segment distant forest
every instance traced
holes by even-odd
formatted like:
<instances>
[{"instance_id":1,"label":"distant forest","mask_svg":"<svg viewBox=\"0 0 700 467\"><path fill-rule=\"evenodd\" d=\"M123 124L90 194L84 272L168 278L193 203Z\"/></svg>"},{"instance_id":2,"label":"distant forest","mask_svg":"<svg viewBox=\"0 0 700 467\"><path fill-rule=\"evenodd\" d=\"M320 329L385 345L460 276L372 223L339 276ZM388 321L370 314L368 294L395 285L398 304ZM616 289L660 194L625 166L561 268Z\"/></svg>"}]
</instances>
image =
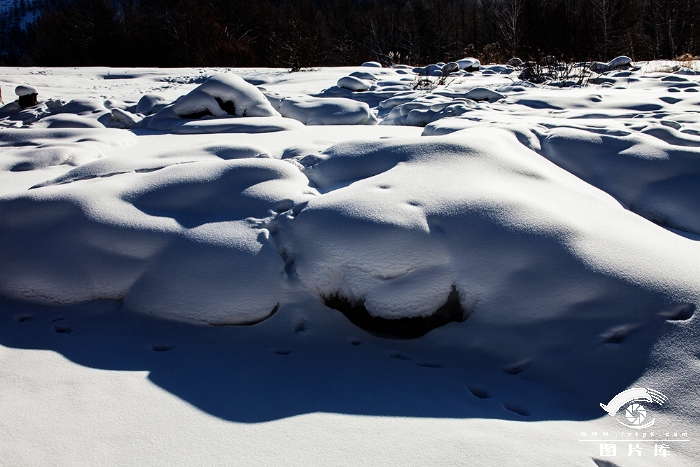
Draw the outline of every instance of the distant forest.
<instances>
[{"instance_id":1,"label":"distant forest","mask_svg":"<svg viewBox=\"0 0 700 467\"><path fill-rule=\"evenodd\" d=\"M696 24L700 15L700 0L260 0L16 0L15 6L0 13L0 65L83 66L266 66L299 69L305 67L358 64L372 59L387 65L394 63L420 65L472 56L486 63L504 61L515 55L523 59L536 59L549 55L565 60L608 60L617 55L627 55L636 60L671 58L688 53L699 54L700 31Z\"/></svg>"}]
</instances>

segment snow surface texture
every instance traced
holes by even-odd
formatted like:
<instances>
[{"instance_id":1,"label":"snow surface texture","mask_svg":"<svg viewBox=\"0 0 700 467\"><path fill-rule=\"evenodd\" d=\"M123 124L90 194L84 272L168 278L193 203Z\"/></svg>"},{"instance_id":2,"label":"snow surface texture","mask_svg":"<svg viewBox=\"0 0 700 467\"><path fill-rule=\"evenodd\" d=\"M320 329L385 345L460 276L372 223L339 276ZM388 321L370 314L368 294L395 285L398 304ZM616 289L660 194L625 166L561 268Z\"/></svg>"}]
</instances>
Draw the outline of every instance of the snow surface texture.
<instances>
[{"instance_id":1,"label":"snow surface texture","mask_svg":"<svg viewBox=\"0 0 700 467\"><path fill-rule=\"evenodd\" d=\"M466 444L475 465L601 465L598 444L579 442L580 432L601 428L617 433L620 426L598 406L628 387L654 387L674 401L658 416L660 427L697 433L698 327L694 312L700 301L700 126L695 110L700 103L700 79L693 71L659 72L663 64L651 63L635 71L606 71L595 86L564 89L513 82L514 68L465 60L421 68L382 68L376 64L291 74L282 70L0 69L1 87L34 86L41 103L24 111L14 102L0 109L0 357L4 371L1 408L17 437L0 436L13 465L46 464L43 453L27 447L39 420L20 417L27 395L38 390L23 379L28 367L49 375L37 385L64 378L45 365L64 369L80 387L108 395L109 405L157 397L152 386L122 376L89 376L93 370L151 370L150 381L205 413L236 423L275 422L295 427L355 425L354 415L372 416L364 422L376 427L402 416L401 440L424 432L424 424L436 424L427 456L408 455L415 447L386 434L397 447L367 454L367 464L464 463ZM192 420L206 432L221 429L243 442L261 435L253 428L225 428L173 400L167 415ZM674 465L692 465L700 453L695 441L673 444ZM127 456L135 464L173 464L137 442ZM172 355L172 363L160 364L125 349L125 342ZM448 83L429 90L414 89L413 80L429 78L436 69L451 74ZM38 336L45 320L56 338L77 335L78 348ZM371 441L358 433L329 441L329 450ZM423 326L413 340L387 339L393 328ZM48 361L23 349L52 349L76 363ZM314 457L293 446L294 456L314 464L343 464L336 458ZM91 412L75 411L70 426L95 425ZM96 464L111 448L95 443L88 457ZM218 448L206 441L205 460L216 463ZM619 465L655 465L649 456ZM532 450L527 442L552 443L552 449ZM61 403L73 408L72 398L56 389ZM477 431L505 434L501 439L481 438ZM67 446L84 436L68 429ZM46 437L44 450L55 449L58 438ZM267 361L267 355L289 362L287 368ZM178 341L190 354L170 352ZM444 443L457 432L465 443ZM256 326L212 328L192 324ZM450 320L434 319L450 307Z\"/></svg>"}]
</instances>

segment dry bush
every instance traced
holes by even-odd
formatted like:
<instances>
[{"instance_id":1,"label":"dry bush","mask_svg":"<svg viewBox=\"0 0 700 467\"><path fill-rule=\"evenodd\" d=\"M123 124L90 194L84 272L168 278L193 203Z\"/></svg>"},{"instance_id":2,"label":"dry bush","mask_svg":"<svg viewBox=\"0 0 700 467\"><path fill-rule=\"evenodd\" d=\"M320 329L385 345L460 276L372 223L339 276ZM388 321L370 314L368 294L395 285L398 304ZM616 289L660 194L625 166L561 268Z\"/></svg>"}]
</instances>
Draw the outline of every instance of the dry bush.
<instances>
[{"instance_id":1,"label":"dry bush","mask_svg":"<svg viewBox=\"0 0 700 467\"><path fill-rule=\"evenodd\" d=\"M586 63L580 63L561 61L552 56L547 56L539 60L526 62L521 66L522 70L518 79L536 84L543 84L562 87L579 86L583 86L587 85L594 75L588 68Z\"/></svg>"},{"instance_id":2,"label":"dry bush","mask_svg":"<svg viewBox=\"0 0 700 467\"><path fill-rule=\"evenodd\" d=\"M500 43L496 42L485 45L481 53L476 56L482 64L504 64L510 58Z\"/></svg>"},{"instance_id":3,"label":"dry bush","mask_svg":"<svg viewBox=\"0 0 700 467\"><path fill-rule=\"evenodd\" d=\"M700 58L689 53L685 53L679 56L678 56L673 60L679 63L677 64L682 68L686 68L692 70L699 70L700 68L699 62Z\"/></svg>"}]
</instances>

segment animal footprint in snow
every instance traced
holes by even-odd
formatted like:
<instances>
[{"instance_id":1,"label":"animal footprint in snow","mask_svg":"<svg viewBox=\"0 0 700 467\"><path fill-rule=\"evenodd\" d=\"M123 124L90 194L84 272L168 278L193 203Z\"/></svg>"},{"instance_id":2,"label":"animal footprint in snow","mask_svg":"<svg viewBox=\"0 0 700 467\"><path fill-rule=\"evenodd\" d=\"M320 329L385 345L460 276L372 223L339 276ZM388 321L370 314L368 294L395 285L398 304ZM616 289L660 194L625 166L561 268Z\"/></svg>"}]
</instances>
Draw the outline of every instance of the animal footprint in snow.
<instances>
[{"instance_id":1,"label":"animal footprint in snow","mask_svg":"<svg viewBox=\"0 0 700 467\"><path fill-rule=\"evenodd\" d=\"M55 332L61 334L68 334L73 332L73 330L71 327L63 325L55 325L54 328Z\"/></svg>"},{"instance_id":2,"label":"animal footprint in snow","mask_svg":"<svg viewBox=\"0 0 700 467\"><path fill-rule=\"evenodd\" d=\"M444 368L444 365L438 363L424 362L417 362L416 365L421 367L432 368Z\"/></svg>"},{"instance_id":3,"label":"animal footprint in snow","mask_svg":"<svg viewBox=\"0 0 700 467\"><path fill-rule=\"evenodd\" d=\"M480 399L485 399L490 397L488 391L485 387L477 385L471 385L467 386L467 388L474 396Z\"/></svg>"},{"instance_id":4,"label":"animal footprint in snow","mask_svg":"<svg viewBox=\"0 0 700 467\"><path fill-rule=\"evenodd\" d=\"M682 321L689 320L693 316L696 309L695 305L691 303L685 303L672 306L660 313L660 316L664 317L670 321Z\"/></svg>"},{"instance_id":5,"label":"animal footprint in snow","mask_svg":"<svg viewBox=\"0 0 700 467\"><path fill-rule=\"evenodd\" d=\"M389 357L397 359L407 361L411 359L407 355L397 351L391 351L391 350L386 352L386 353Z\"/></svg>"},{"instance_id":6,"label":"animal footprint in snow","mask_svg":"<svg viewBox=\"0 0 700 467\"><path fill-rule=\"evenodd\" d=\"M164 352L172 350L175 346L164 344L155 344L151 346L151 350L158 352Z\"/></svg>"},{"instance_id":7,"label":"animal footprint in snow","mask_svg":"<svg viewBox=\"0 0 700 467\"><path fill-rule=\"evenodd\" d=\"M510 403L505 403L504 402L503 407L507 410L521 416L529 416L530 412L526 409L518 405Z\"/></svg>"},{"instance_id":8,"label":"animal footprint in snow","mask_svg":"<svg viewBox=\"0 0 700 467\"><path fill-rule=\"evenodd\" d=\"M619 344L626 340L629 335L632 331L639 326L633 325L623 325L611 329L602 334L603 340L607 343Z\"/></svg>"},{"instance_id":9,"label":"animal footprint in snow","mask_svg":"<svg viewBox=\"0 0 700 467\"><path fill-rule=\"evenodd\" d=\"M285 356L290 354L292 352L289 350L274 350L273 353L277 355L280 355Z\"/></svg>"},{"instance_id":10,"label":"animal footprint in snow","mask_svg":"<svg viewBox=\"0 0 700 467\"><path fill-rule=\"evenodd\" d=\"M528 365L530 361L529 359L526 359L504 368L503 369L504 372L511 375L516 375L520 373L525 370Z\"/></svg>"},{"instance_id":11,"label":"animal footprint in snow","mask_svg":"<svg viewBox=\"0 0 700 467\"><path fill-rule=\"evenodd\" d=\"M307 325L307 321L303 319L301 319L295 323L294 327L294 331L297 333L303 332L309 329L309 326Z\"/></svg>"}]
</instances>

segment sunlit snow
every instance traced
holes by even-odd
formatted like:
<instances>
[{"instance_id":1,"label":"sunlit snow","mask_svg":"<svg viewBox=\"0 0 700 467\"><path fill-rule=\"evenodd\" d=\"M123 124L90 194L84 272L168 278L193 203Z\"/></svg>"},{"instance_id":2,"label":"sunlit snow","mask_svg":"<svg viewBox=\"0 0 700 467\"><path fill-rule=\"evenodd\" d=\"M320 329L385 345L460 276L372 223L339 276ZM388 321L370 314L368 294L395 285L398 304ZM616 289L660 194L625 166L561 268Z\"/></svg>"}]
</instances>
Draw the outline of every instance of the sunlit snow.
<instances>
[{"instance_id":1,"label":"sunlit snow","mask_svg":"<svg viewBox=\"0 0 700 467\"><path fill-rule=\"evenodd\" d=\"M672 443L673 465L693 465L700 454L697 428L698 329L694 311L700 300L700 75L659 62L630 65L620 56L585 87L519 81L514 65L483 65L471 58L422 68L382 68L378 63L291 73L281 69L0 68L0 446L9 453L9 465L68 464L83 450L71 447L69 456L48 454L64 444L84 446L86 465L101 459L99 433L83 433L120 407L127 425L168 433L157 437L164 453L153 453L144 440L113 439L130 464L172 465L187 434L165 426L189 423L246 446L224 457L235 464L266 465L244 459L275 448L252 441L266 435L255 427L269 421L271 441L294 431L290 459L341 465L339 455L305 457L302 440L309 432L330 450L373 445L367 465L597 465L600 443L580 442L581 432L629 432L599 408L626 387L652 387L671 401L656 413L658 430L690 433L690 441ZM53 391L72 414L66 422L49 410L47 425L41 419ZM219 442L205 439L199 463L217 463ZM128 401L142 397L166 408L162 419ZM23 108L11 99L36 90L40 104ZM62 373L39 378L33 385L20 382L54 364ZM374 431L391 431L391 449L377 446ZM644 457L622 465L655 465L651 442ZM358 426L348 434L310 426ZM31 432L55 429L32 440Z\"/></svg>"}]
</instances>

